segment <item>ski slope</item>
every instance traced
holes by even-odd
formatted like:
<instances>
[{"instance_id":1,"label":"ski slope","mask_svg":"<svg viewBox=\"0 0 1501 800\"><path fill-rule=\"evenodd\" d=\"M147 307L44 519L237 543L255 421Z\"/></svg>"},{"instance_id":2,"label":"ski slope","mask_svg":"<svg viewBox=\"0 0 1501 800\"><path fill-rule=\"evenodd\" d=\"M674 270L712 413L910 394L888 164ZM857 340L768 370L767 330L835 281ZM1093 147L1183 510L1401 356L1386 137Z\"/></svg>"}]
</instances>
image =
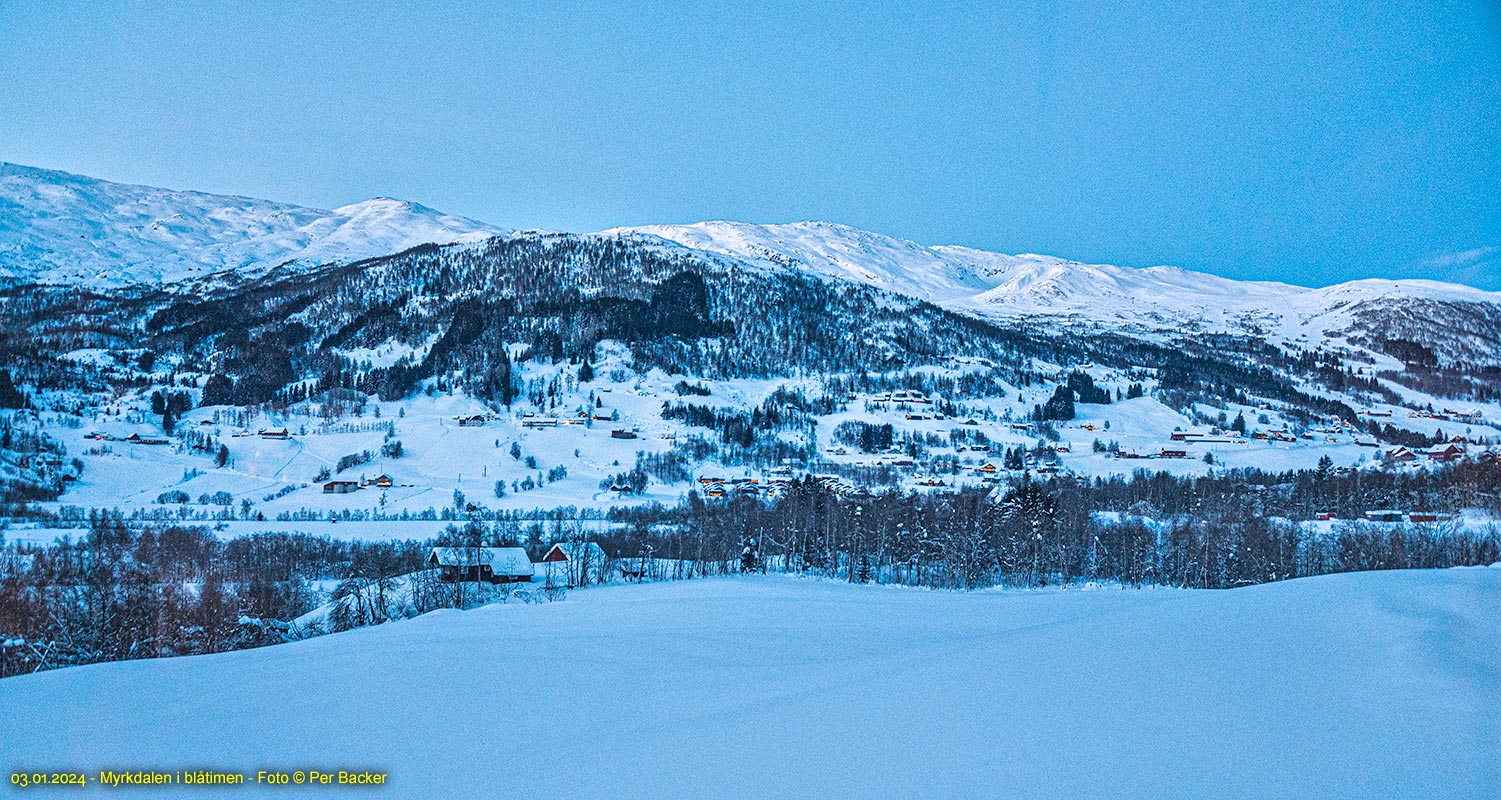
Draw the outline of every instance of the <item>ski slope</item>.
<instances>
[{"instance_id":1,"label":"ski slope","mask_svg":"<svg viewBox=\"0 0 1501 800\"><path fill-rule=\"evenodd\" d=\"M1222 592L1154 590L928 592L772 576L610 587L571 593L564 602L436 612L417 619L255 651L73 668L0 681L0 732L6 769L369 769L390 773L382 797L595 795L616 798L711 797L1370 797L1494 798L1501 794L1501 633L1501 568L1334 575ZM241 786L237 797L274 793Z\"/></svg>"}]
</instances>

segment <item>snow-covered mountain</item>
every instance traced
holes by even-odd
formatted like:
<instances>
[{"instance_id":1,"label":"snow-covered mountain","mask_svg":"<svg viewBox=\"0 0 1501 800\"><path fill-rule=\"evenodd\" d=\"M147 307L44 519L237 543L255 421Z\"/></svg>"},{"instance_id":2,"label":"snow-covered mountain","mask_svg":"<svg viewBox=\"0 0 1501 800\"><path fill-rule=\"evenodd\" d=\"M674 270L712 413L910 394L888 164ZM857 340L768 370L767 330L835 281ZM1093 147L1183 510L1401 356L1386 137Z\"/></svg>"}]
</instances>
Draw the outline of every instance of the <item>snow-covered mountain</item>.
<instances>
[{"instance_id":1,"label":"snow-covered mountain","mask_svg":"<svg viewBox=\"0 0 1501 800\"><path fill-rule=\"evenodd\" d=\"M346 262L400 251L420 244L476 241L508 231L405 201L377 198L328 211L257 199L114 183L57 171L0 163L0 282L34 282L108 287L189 280L232 269L239 277L251 277L288 262L309 266L332 262Z\"/></svg>"},{"instance_id":2,"label":"snow-covered mountain","mask_svg":"<svg viewBox=\"0 0 1501 800\"><path fill-rule=\"evenodd\" d=\"M806 270L827 276L858 281L925 300L951 309L997 319L1039 316L1065 317L1144 330L1194 328L1256 333L1282 339L1315 338L1327 330L1344 331L1415 303L1494 305L1501 319L1501 294L1454 284L1414 280L1361 280L1323 288L1308 288L1283 283L1239 281L1168 266L1137 268L1083 263L1045 255L1010 255L956 246L928 246L835 223L811 222L763 225L722 221L681 225L653 225L605 231L615 235L647 235L756 264Z\"/></svg>"},{"instance_id":3,"label":"snow-covered mountain","mask_svg":"<svg viewBox=\"0 0 1501 800\"><path fill-rule=\"evenodd\" d=\"M711 220L694 224L616 228L593 236L629 237L698 258L768 269L797 271L864 284L993 321L1052 320L1149 336L1198 331L1248 334L1281 343L1319 343L1333 336L1356 344L1399 335L1463 361L1501 347L1501 293L1430 281L1370 279L1311 289L1284 283L1239 281L1173 267L1136 268L1083 263L1045 255L1010 255L957 246L931 246L831 222L805 222L765 225ZM183 291L195 292L226 279L253 279L285 264L304 268L392 254L424 243L475 242L510 231L408 202L379 198L328 211L263 200L120 184L54 171L0 163L0 284L32 282L112 288L138 284L178 284Z\"/></svg>"}]
</instances>

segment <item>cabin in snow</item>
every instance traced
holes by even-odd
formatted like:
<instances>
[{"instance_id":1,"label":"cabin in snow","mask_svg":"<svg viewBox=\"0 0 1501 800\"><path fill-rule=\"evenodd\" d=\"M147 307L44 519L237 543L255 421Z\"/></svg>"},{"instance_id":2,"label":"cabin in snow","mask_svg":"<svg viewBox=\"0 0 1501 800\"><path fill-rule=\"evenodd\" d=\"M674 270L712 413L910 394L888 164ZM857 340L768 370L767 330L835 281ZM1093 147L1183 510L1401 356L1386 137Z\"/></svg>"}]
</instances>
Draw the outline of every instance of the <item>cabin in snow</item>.
<instances>
[{"instance_id":1,"label":"cabin in snow","mask_svg":"<svg viewBox=\"0 0 1501 800\"><path fill-rule=\"evenodd\" d=\"M549 584L573 587L605 582L608 577L610 560L598 543L590 541L555 542L542 558L543 575Z\"/></svg>"},{"instance_id":2,"label":"cabin in snow","mask_svg":"<svg viewBox=\"0 0 1501 800\"><path fill-rule=\"evenodd\" d=\"M446 582L465 581L485 581L493 584L517 582L530 582L534 574L534 567L524 549L519 547L434 547L429 555L428 566L440 569L439 579Z\"/></svg>"},{"instance_id":3,"label":"cabin in snow","mask_svg":"<svg viewBox=\"0 0 1501 800\"><path fill-rule=\"evenodd\" d=\"M281 440L286 440L290 438L289 430L283 427L278 429L262 429L258 431L259 436L264 439Z\"/></svg>"},{"instance_id":4,"label":"cabin in snow","mask_svg":"<svg viewBox=\"0 0 1501 800\"><path fill-rule=\"evenodd\" d=\"M357 490L361 487L357 481L347 480L332 480L323 484L323 492L336 494L349 493Z\"/></svg>"}]
</instances>

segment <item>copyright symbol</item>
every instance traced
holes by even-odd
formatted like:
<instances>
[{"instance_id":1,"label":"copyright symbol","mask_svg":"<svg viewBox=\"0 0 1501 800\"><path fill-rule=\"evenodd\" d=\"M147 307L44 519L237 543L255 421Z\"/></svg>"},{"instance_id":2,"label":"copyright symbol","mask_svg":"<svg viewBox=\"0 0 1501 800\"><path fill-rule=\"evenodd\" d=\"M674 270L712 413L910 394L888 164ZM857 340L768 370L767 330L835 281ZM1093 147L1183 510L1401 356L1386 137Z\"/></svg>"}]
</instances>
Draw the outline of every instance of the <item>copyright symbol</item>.
<instances>
[{"instance_id":1,"label":"copyright symbol","mask_svg":"<svg viewBox=\"0 0 1501 800\"><path fill-rule=\"evenodd\" d=\"M295 784L300 784L304 783L305 779L305 774L301 771L297 771L292 774L292 779Z\"/></svg>"}]
</instances>

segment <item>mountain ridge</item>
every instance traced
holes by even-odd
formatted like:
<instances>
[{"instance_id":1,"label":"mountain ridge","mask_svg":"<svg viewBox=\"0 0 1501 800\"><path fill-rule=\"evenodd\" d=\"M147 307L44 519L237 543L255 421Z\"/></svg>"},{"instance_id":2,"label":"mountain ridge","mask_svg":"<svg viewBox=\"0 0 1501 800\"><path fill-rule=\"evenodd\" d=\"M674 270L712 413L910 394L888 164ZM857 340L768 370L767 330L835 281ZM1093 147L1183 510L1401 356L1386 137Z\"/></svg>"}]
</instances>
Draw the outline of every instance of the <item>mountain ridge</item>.
<instances>
[{"instance_id":1,"label":"mountain ridge","mask_svg":"<svg viewBox=\"0 0 1501 800\"><path fill-rule=\"evenodd\" d=\"M59 171L0 162L0 280L115 288L138 284L168 284L233 271L236 278L253 277L288 262L307 266L387 255L419 244L476 241L510 231L415 203L381 197L326 210L247 197L117 183Z\"/></svg>"},{"instance_id":2,"label":"mountain ridge","mask_svg":"<svg viewBox=\"0 0 1501 800\"><path fill-rule=\"evenodd\" d=\"M927 245L826 220L763 225L714 219L693 224L622 227L576 237L605 239L626 237L740 268L786 270L859 284L928 302L950 311L1002 323L1032 320L1107 329L1166 342L1182 330L1252 335L1283 345L1317 344L1331 338L1375 344L1395 330L1458 359L1485 361L1501 343L1501 293L1440 281L1370 278L1317 288L1270 281L1241 281L1173 266L1124 267L1029 253L1011 255L957 245ZM246 197L121 184L63 172L0 162L0 282L49 284L106 290L145 285L193 294L270 275L297 274L324 264L346 264L396 253L424 244L477 244L493 237L565 236L504 229L403 200L380 196L327 211Z\"/></svg>"},{"instance_id":3,"label":"mountain ridge","mask_svg":"<svg viewBox=\"0 0 1501 800\"><path fill-rule=\"evenodd\" d=\"M1087 263L1038 254L1010 255L955 245L928 246L827 221L763 225L717 220L683 225L654 225L609 229L605 234L651 236L692 248L767 266L802 269L827 276L854 280L928 301L955 311L998 320L1043 316L1102 324L1147 333L1191 325L1202 329L1267 334L1286 342L1319 337L1327 329L1347 329L1360 317L1381 317L1412 301L1484 305L1501 312L1501 293L1431 280L1369 278L1322 287L1306 287L1274 281L1242 281L1172 266L1139 268Z\"/></svg>"}]
</instances>

